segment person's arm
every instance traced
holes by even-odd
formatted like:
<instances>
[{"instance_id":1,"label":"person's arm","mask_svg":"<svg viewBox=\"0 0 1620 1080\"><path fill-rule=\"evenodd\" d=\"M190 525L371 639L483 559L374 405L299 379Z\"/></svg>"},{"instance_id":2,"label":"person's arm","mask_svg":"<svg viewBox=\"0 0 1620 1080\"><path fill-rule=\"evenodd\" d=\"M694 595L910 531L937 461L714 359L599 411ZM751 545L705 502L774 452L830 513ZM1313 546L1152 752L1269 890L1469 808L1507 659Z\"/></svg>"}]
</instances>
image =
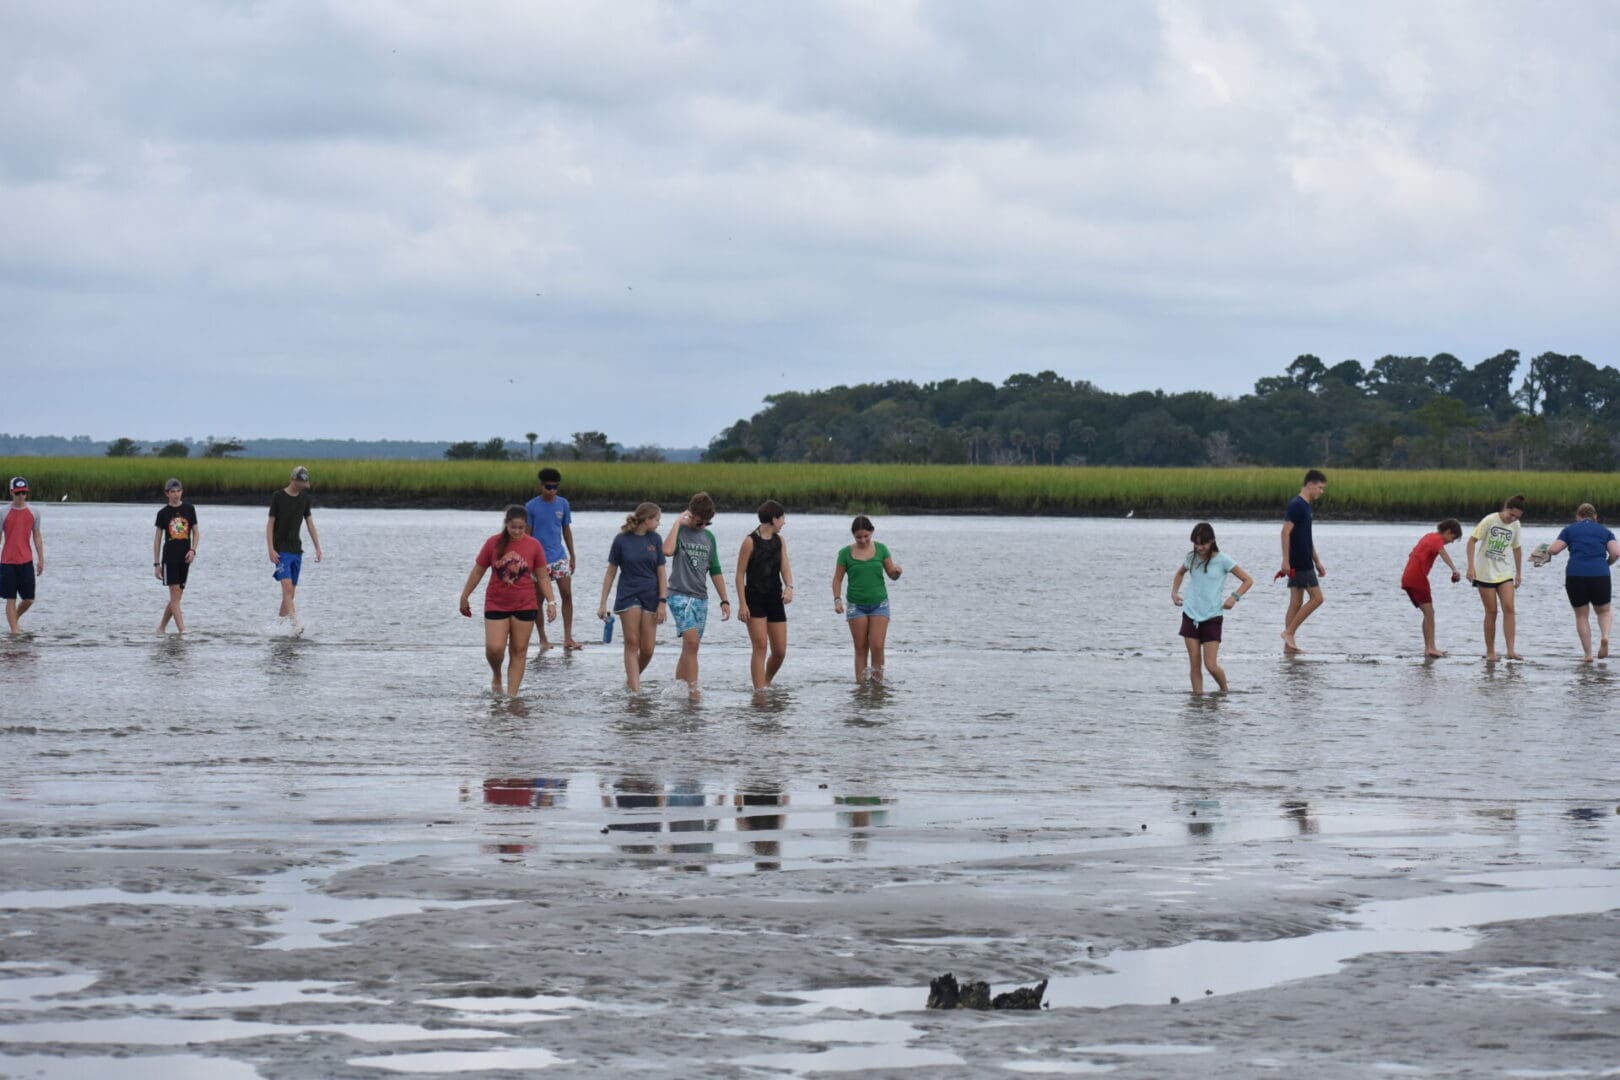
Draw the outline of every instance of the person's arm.
<instances>
[{"instance_id":1,"label":"person's arm","mask_svg":"<svg viewBox=\"0 0 1620 1080\"><path fill-rule=\"evenodd\" d=\"M1294 522L1286 519L1281 530L1281 569L1278 576L1285 576L1290 568L1290 548L1291 536L1294 529Z\"/></svg>"},{"instance_id":2,"label":"person's arm","mask_svg":"<svg viewBox=\"0 0 1620 1080\"><path fill-rule=\"evenodd\" d=\"M677 521L676 525L670 531L663 544L663 553L666 559L674 557L677 549L678 535L688 519L688 511L683 511Z\"/></svg>"},{"instance_id":3,"label":"person's arm","mask_svg":"<svg viewBox=\"0 0 1620 1080\"><path fill-rule=\"evenodd\" d=\"M1516 542L1513 548L1515 571L1514 581L1516 587L1522 584L1522 547Z\"/></svg>"},{"instance_id":4,"label":"person's arm","mask_svg":"<svg viewBox=\"0 0 1620 1080\"><path fill-rule=\"evenodd\" d=\"M186 561L189 564L193 562L199 550L200 544L200 526L194 518L191 525L190 540L190 546L187 552Z\"/></svg>"},{"instance_id":5,"label":"person's arm","mask_svg":"<svg viewBox=\"0 0 1620 1080\"><path fill-rule=\"evenodd\" d=\"M1477 537L1471 535L1467 543L1466 550L1466 576L1469 581L1475 581L1475 551L1478 541Z\"/></svg>"},{"instance_id":6,"label":"person's arm","mask_svg":"<svg viewBox=\"0 0 1620 1080\"><path fill-rule=\"evenodd\" d=\"M275 516L273 508L267 520L265 532L266 542L269 554L269 559L272 564L279 564L279 559L274 540Z\"/></svg>"},{"instance_id":7,"label":"person's arm","mask_svg":"<svg viewBox=\"0 0 1620 1080\"><path fill-rule=\"evenodd\" d=\"M1452 582L1455 583L1460 580L1460 574L1456 565L1443 546L1439 550L1440 557L1450 569Z\"/></svg>"},{"instance_id":8,"label":"person's arm","mask_svg":"<svg viewBox=\"0 0 1620 1080\"><path fill-rule=\"evenodd\" d=\"M1229 610L1234 608L1243 595L1253 587L1254 582L1252 576L1237 565L1233 565L1230 569L1230 573L1239 579L1240 583L1239 588L1229 595L1223 604L1223 609Z\"/></svg>"},{"instance_id":9,"label":"person's arm","mask_svg":"<svg viewBox=\"0 0 1620 1080\"><path fill-rule=\"evenodd\" d=\"M787 544L785 540L781 540L781 576L783 583L783 601L784 605L792 602L793 584L792 572L788 556Z\"/></svg>"},{"instance_id":10,"label":"person's arm","mask_svg":"<svg viewBox=\"0 0 1620 1080\"><path fill-rule=\"evenodd\" d=\"M475 563L467 578L459 600L459 609L462 615L471 618L470 597L485 573L486 568Z\"/></svg>"},{"instance_id":11,"label":"person's arm","mask_svg":"<svg viewBox=\"0 0 1620 1080\"><path fill-rule=\"evenodd\" d=\"M543 566L537 571L531 571L531 576L533 580L537 599L537 610L541 610L547 621L555 621L557 613L556 606L549 575Z\"/></svg>"},{"instance_id":12,"label":"person's arm","mask_svg":"<svg viewBox=\"0 0 1620 1080\"><path fill-rule=\"evenodd\" d=\"M45 568L45 556L41 529L39 521L39 515L35 512L33 521L32 536L36 554L36 575L43 575Z\"/></svg>"},{"instance_id":13,"label":"person's arm","mask_svg":"<svg viewBox=\"0 0 1620 1080\"><path fill-rule=\"evenodd\" d=\"M322 549L315 523L312 514L305 516L305 523L314 546L316 555L316 561L321 562L323 556Z\"/></svg>"},{"instance_id":14,"label":"person's arm","mask_svg":"<svg viewBox=\"0 0 1620 1080\"><path fill-rule=\"evenodd\" d=\"M1325 576L1327 572L1324 564L1320 558L1313 543L1311 555L1318 577Z\"/></svg>"},{"instance_id":15,"label":"person's arm","mask_svg":"<svg viewBox=\"0 0 1620 1080\"><path fill-rule=\"evenodd\" d=\"M567 553L568 563L570 574L576 569L577 563L574 542L571 528L571 524L565 524L562 528L562 535Z\"/></svg>"},{"instance_id":16,"label":"person's arm","mask_svg":"<svg viewBox=\"0 0 1620 1080\"><path fill-rule=\"evenodd\" d=\"M751 533L745 537L740 546L735 581L736 592L739 598L739 604L737 613L739 621L746 623L750 620L750 614L746 600L746 570L753 548L752 537Z\"/></svg>"},{"instance_id":17,"label":"person's arm","mask_svg":"<svg viewBox=\"0 0 1620 1080\"><path fill-rule=\"evenodd\" d=\"M902 573L902 567L891 557L884 558L883 567L886 574L890 580L898 580Z\"/></svg>"},{"instance_id":18,"label":"person's arm","mask_svg":"<svg viewBox=\"0 0 1620 1080\"><path fill-rule=\"evenodd\" d=\"M832 581L832 587L835 612L841 614L845 611L842 595L842 584L845 574L845 568L841 560L835 564L835 570Z\"/></svg>"},{"instance_id":19,"label":"person's arm","mask_svg":"<svg viewBox=\"0 0 1620 1080\"><path fill-rule=\"evenodd\" d=\"M1171 595L1172 603L1178 607L1182 605L1182 599L1179 593L1180 586L1187 572L1187 566L1184 564L1179 566L1174 576L1171 588Z\"/></svg>"},{"instance_id":20,"label":"person's arm","mask_svg":"<svg viewBox=\"0 0 1620 1080\"><path fill-rule=\"evenodd\" d=\"M726 593L726 588L721 561L718 552L718 542L711 530L705 529L704 535L710 550L710 555L708 571L720 600L722 611L722 622L730 618L732 605Z\"/></svg>"},{"instance_id":21,"label":"person's arm","mask_svg":"<svg viewBox=\"0 0 1620 1080\"><path fill-rule=\"evenodd\" d=\"M153 560L153 569L154 577L160 580L162 579L162 571L160 562L161 548L164 534L164 530L160 527L154 527Z\"/></svg>"},{"instance_id":22,"label":"person's arm","mask_svg":"<svg viewBox=\"0 0 1620 1080\"><path fill-rule=\"evenodd\" d=\"M1549 545L1548 554L1549 558L1558 555L1568 548L1566 542L1562 539L1557 539Z\"/></svg>"},{"instance_id":23,"label":"person's arm","mask_svg":"<svg viewBox=\"0 0 1620 1080\"><path fill-rule=\"evenodd\" d=\"M1620 540L1615 539L1611 539L1606 546L1607 560L1609 565L1613 565L1620 560Z\"/></svg>"},{"instance_id":24,"label":"person's arm","mask_svg":"<svg viewBox=\"0 0 1620 1080\"><path fill-rule=\"evenodd\" d=\"M610 592L618 570L617 564L609 562L604 578L599 601L597 615L600 620L605 621L609 618L608 606Z\"/></svg>"},{"instance_id":25,"label":"person's arm","mask_svg":"<svg viewBox=\"0 0 1620 1080\"><path fill-rule=\"evenodd\" d=\"M657 565L658 597L658 604L656 616L656 623L661 625L666 621L668 610L668 577L667 564L661 563Z\"/></svg>"}]
</instances>

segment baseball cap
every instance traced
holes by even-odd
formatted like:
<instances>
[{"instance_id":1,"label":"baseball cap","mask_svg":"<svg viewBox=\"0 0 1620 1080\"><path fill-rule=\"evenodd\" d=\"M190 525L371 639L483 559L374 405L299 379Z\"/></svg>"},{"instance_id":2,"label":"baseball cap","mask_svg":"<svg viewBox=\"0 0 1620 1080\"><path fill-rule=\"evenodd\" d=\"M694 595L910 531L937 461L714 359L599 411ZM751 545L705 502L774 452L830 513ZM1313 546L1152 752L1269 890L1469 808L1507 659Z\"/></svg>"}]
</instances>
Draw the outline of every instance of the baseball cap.
<instances>
[{"instance_id":1,"label":"baseball cap","mask_svg":"<svg viewBox=\"0 0 1620 1080\"><path fill-rule=\"evenodd\" d=\"M10 482L10 490L14 493L25 493L29 491L29 486L26 478L19 476L14 476Z\"/></svg>"},{"instance_id":2,"label":"baseball cap","mask_svg":"<svg viewBox=\"0 0 1620 1080\"><path fill-rule=\"evenodd\" d=\"M291 473L291 480L296 481L309 482L309 473L307 467L301 465L294 468Z\"/></svg>"},{"instance_id":3,"label":"baseball cap","mask_svg":"<svg viewBox=\"0 0 1620 1080\"><path fill-rule=\"evenodd\" d=\"M183 483L177 478L169 478L164 485L164 491L177 490L183 490Z\"/></svg>"}]
</instances>

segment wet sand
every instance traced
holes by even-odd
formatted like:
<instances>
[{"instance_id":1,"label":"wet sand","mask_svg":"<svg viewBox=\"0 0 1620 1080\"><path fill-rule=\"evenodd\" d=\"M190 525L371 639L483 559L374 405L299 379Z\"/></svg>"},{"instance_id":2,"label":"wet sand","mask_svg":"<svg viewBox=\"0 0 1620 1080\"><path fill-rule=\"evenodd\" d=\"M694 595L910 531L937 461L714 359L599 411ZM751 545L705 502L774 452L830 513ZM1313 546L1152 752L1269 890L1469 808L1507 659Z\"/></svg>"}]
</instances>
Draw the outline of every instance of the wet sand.
<instances>
[{"instance_id":1,"label":"wet sand","mask_svg":"<svg viewBox=\"0 0 1620 1080\"><path fill-rule=\"evenodd\" d=\"M423 566L417 543L475 548L481 518L376 514L321 523L332 558L309 578L309 640L274 640L258 625L222 626L213 604L268 592L259 568L207 567L188 596L191 640L156 642L143 622L162 605L144 581L106 589L60 577L31 638L0 650L0 1075L59 1077L377 1077L393 1075L1115 1075L1124 1077L1613 1075L1620 1053L1620 846L1613 697L1620 673L1571 661L1557 586L1524 592L1525 665L1424 664L1402 651L1415 631L1401 597L1345 582L1308 634L1308 658L1275 655L1267 594L1247 603L1222 655L1239 691L1224 699L1191 700L1159 580L1101 563L1116 602L1054 624L1049 581L1015 572L1051 546L1050 523L1003 522L985 541L1017 552L986 603L947 573L963 523L893 521L890 540L910 562L894 630L889 688L851 688L841 625L809 605L796 609L785 687L757 701L736 678L747 658L736 627L710 627L705 700L694 707L670 692L666 641L643 699L614 692L615 650L547 656L515 705L481 695L480 646L450 609L464 566L445 565L433 590L378 606L375 568L394 557ZM1034 1013L925 1012L928 979L945 971L1003 988L1050 978L1049 1009ZM1167 566L1184 541L1161 526L1064 523L1086 550L1138 549ZM112 507L102 519L58 514L60 558L111 547L92 527L150 529L149 515ZM1399 560L1406 531L1374 526L1336 538L1351 566ZM210 550L263 529L259 515L217 509ZM1447 594L1441 639L1461 652L1475 613ZM829 547L841 524L802 519L789 525L805 552ZM1274 529L1223 529L1227 550L1269 552Z\"/></svg>"}]
</instances>

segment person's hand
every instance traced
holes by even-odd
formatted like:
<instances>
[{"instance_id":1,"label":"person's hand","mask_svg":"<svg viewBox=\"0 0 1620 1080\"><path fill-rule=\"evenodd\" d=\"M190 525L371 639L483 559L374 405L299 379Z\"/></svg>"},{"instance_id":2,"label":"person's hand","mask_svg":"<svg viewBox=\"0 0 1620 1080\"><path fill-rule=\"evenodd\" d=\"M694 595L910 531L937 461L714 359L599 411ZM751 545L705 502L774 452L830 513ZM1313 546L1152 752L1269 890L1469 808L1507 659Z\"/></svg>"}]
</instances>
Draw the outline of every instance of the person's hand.
<instances>
[{"instance_id":1,"label":"person's hand","mask_svg":"<svg viewBox=\"0 0 1620 1080\"><path fill-rule=\"evenodd\" d=\"M1451 574L1451 581L1453 584L1458 583L1461 579L1460 572L1454 571Z\"/></svg>"},{"instance_id":2,"label":"person's hand","mask_svg":"<svg viewBox=\"0 0 1620 1080\"><path fill-rule=\"evenodd\" d=\"M322 549L318 543L315 548L316 554L316 561L321 562L323 558L323 554Z\"/></svg>"},{"instance_id":3,"label":"person's hand","mask_svg":"<svg viewBox=\"0 0 1620 1080\"><path fill-rule=\"evenodd\" d=\"M1222 605L1224 610L1230 610L1234 608L1237 602L1235 596L1228 596Z\"/></svg>"},{"instance_id":4,"label":"person's hand","mask_svg":"<svg viewBox=\"0 0 1620 1080\"><path fill-rule=\"evenodd\" d=\"M1183 602L1181 597L1174 589L1171 594L1171 597L1173 605L1180 607Z\"/></svg>"},{"instance_id":5,"label":"person's hand","mask_svg":"<svg viewBox=\"0 0 1620 1080\"><path fill-rule=\"evenodd\" d=\"M1465 573L1465 577L1472 583L1475 579L1475 567L1471 562L1467 567Z\"/></svg>"},{"instance_id":6,"label":"person's hand","mask_svg":"<svg viewBox=\"0 0 1620 1080\"><path fill-rule=\"evenodd\" d=\"M794 590L792 585L785 585L783 589L783 604L790 604L793 599L793 592Z\"/></svg>"},{"instance_id":7,"label":"person's hand","mask_svg":"<svg viewBox=\"0 0 1620 1080\"><path fill-rule=\"evenodd\" d=\"M38 556L36 563L36 576L42 575L45 571L45 560L42 554Z\"/></svg>"},{"instance_id":8,"label":"person's hand","mask_svg":"<svg viewBox=\"0 0 1620 1080\"><path fill-rule=\"evenodd\" d=\"M163 577L162 569L160 565L154 565L153 572L155 578L161 581Z\"/></svg>"},{"instance_id":9,"label":"person's hand","mask_svg":"<svg viewBox=\"0 0 1620 1080\"><path fill-rule=\"evenodd\" d=\"M668 610L667 604L661 603L656 611L655 618L656 624L661 625L666 622Z\"/></svg>"},{"instance_id":10,"label":"person's hand","mask_svg":"<svg viewBox=\"0 0 1620 1080\"><path fill-rule=\"evenodd\" d=\"M186 553L184 561L189 565L194 561L195 555L196 553L194 549L189 549Z\"/></svg>"},{"instance_id":11,"label":"person's hand","mask_svg":"<svg viewBox=\"0 0 1620 1080\"><path fill-rule=\"evenodd\" d=\"M844 604L842 599L835 597L834 604L835 613L842 614L844 611Z\"/></svg>"},{"instance_id":12,"label":"person's hand","mask_svg":"<svg viewBox=\"0 0 1620 1080\"><path fill-rule=\"evenodd\" d=\"M1522 587L1522 573L1515 573L1514 583L1516 588Z\"/></svg>"},{"instance_id":13,"label":"person's hand","mask_svg":"<svg viewBox=\"0 0 1620 1080\"><path fill-rule=\"evenodd\" d=\"M692 528L692 518L690 510L683 510L678 519L678 524L684 527Z\"/></svg>"},{"instance_id":14,"label":"person's hand","mask_svg":"<svg viewBox=\"0 0 1620 1080\"><path fill-rule=\"evenodd\" d=\"M721 604L722 622L729 620L731 616L731 604L727 601L722 601Z\"/></svg>"},{"instance_id":15,"label":"person's hand","mask_svg":"<svg viewBox=\"0 0 1620 1080\"><path fill-rule=\"evenodd\" d=\"M740 622L747 623L751 617L746 602L739 603L737 611L737 617Z\"/></svg>"},{"instance_id":16,"label":"person's hand","mask_svg":"<svg viewBox=\"0 0 1620 1080\"><path fill-rule=\"evenodd\" d=\"M576 558L571 554L568 559L568 566L571 576L576 569Z\"/></svg>"},{"instance_id":17,"label":"person's hand","mask_svg":"<svg viewBox=\"0 0 1620 1080\"><path fill-rule=\"evenodd\" d=\"M278 553L272 549L269 552L269 560L273 565L277 565L279 568L279 562L280 562Z\"/></svg>"},{"instance_id":18,"label":"person's hand","mask_svg":"<svg viewBox=\"0 0 1620 1080\"><path fill-rule=\"evenodd\" d=\"M597 617L599 621L605 622L609 619L609 614L605 606L606 605L599 605L597 612Z\"/></svg>"},{"instance_id":19,"label":"person's hand","mask_svg":"<svg viewBox=\"0 0 1620 1080\"><path fill-rule=\"evenodd\" d=\"M558 614L558 606L555 600L546 601L546 618L547 622L555 622Z\"/></svg>"},{"instance_id":20,"label":"person's hand","mask_svg":"<svg viewBox=\"0 0 1620 1080\"><path fill-rule=\"evenodd\" d=\"M1327 576L1327 571L1324 564L1319 561L1316 564L1316 569L1318 577L1323 577Z\"/></svg>"},{"instance_id":21,"label":"person's hand","mask_svg":"<svg viewBox=\"0 0 1620 1080\"><path fill-rule=\"evenodd\" d=\"M1274 580L1288 578L1292 576L1288 566L1285 563L1274 576Z\"/></svg>"},{"instance_id":22,"label":"person's hand","mask_svg":"<svg viewBox=\"0 0 1620 1080\"><path fill-rule=\"evenodd\" d=\"M471 618L472 614L470 606L470 600L466 597L461 597L459 604L459 609L462 616Z\"/></svg>"}]
</instances>

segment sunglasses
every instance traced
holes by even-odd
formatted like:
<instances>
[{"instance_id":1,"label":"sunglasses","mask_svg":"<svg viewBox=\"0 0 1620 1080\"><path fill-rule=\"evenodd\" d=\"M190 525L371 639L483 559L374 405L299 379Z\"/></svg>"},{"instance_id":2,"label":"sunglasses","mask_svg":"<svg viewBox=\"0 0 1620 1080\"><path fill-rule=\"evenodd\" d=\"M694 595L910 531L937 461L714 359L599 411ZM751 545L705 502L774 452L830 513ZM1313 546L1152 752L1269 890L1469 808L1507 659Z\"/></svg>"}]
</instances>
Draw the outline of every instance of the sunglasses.
<instances>
[{"instance_id":1,"label":"sunglasses","mask_svg":"<svg viewBox=\"0 0 1620 1080\"><path fill-rule=\"evenodd\" d=\"M547 483L542 485L543 490L554 491L559 489L560 485L556 483Z\"/></svg>"}]
</instances>

